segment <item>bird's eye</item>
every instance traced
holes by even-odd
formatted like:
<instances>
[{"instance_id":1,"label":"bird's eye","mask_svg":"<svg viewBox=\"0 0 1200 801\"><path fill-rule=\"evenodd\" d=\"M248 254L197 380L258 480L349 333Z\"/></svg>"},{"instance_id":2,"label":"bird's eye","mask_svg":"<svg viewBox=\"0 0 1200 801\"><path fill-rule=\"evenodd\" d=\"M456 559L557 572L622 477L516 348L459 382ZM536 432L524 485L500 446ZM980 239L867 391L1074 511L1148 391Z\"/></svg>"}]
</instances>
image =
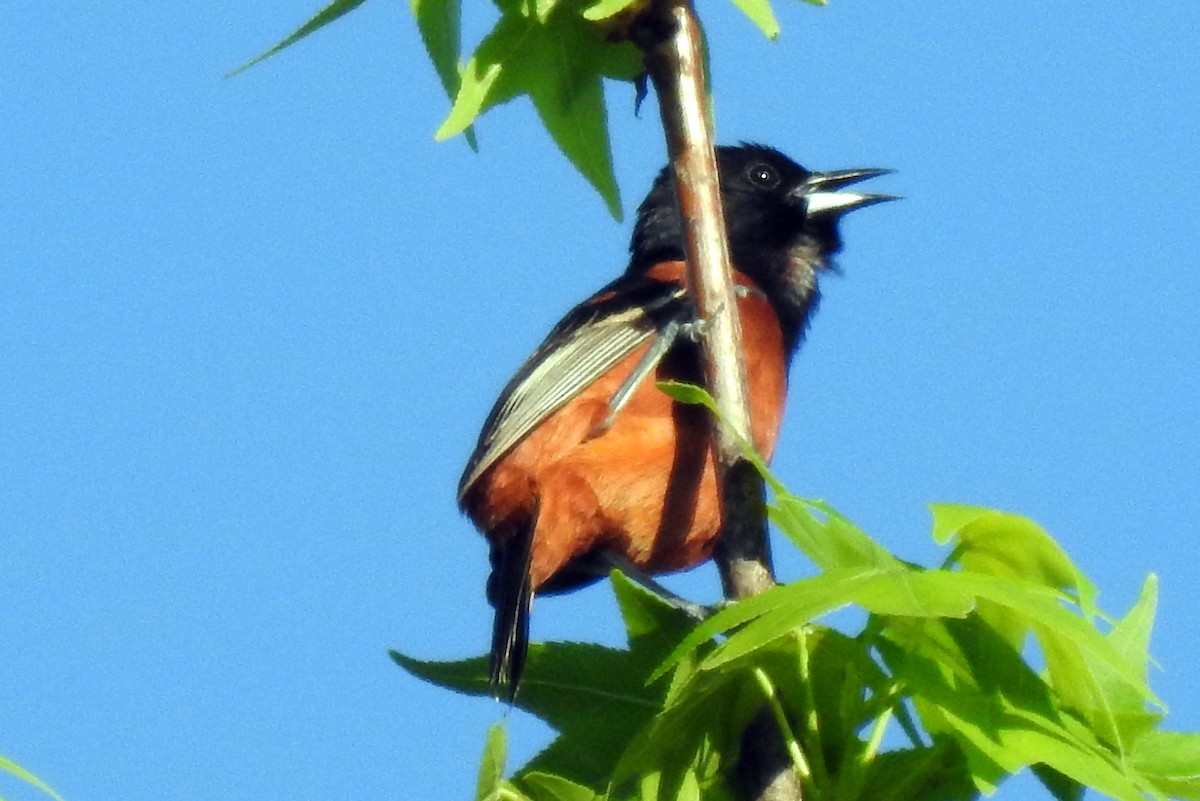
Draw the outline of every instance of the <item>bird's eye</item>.
<instances>
[{"instance_id":1,"label":"bird's eye","mask_svg":"<svg viewBox=\"0 0 1200 801\"><path fill-rule=\"evenodd\" d=\"M779 173L768 164L760 163L750 167L748 171L748 177L751 183L763 189L772 189L778 185L780 181Z\"/></svg>"}]
</instances>

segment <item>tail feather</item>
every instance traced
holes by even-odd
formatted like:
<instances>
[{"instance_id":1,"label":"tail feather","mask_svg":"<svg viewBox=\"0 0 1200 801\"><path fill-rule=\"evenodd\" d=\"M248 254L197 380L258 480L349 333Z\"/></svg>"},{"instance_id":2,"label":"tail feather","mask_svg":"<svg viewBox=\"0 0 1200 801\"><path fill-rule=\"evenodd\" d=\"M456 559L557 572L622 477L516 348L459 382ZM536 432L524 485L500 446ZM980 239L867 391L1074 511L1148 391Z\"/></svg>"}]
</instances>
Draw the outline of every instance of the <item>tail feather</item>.
<instances>
[{"instance_id":1,"label":"tail feather","mask_svg":"<svg viewBox=\"0 0 1200 801\"><path fill-rule=\"evenodd\" d=\"M532 522L499 544L493 544L491 553L492 571L488 584L488 597L495 609L495 613L489 671L491 693L496 699L514 702L528 651L530 611L534 594L529 571L534 526Z\"/></svg>"}]
</instances>

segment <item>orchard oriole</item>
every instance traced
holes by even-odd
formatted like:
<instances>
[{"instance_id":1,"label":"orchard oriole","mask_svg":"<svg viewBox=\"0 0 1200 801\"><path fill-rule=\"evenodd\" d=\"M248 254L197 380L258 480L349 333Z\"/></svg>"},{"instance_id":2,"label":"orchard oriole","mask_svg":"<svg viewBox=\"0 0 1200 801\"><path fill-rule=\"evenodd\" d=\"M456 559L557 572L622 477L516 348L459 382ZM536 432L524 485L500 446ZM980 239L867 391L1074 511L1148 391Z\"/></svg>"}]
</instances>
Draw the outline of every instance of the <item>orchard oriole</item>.
<instances>
[{"instance_id":1,"label":"orchard oriole","mask_svg":"<svg viewBox=\"0 0 1200 801\"><path fill-rule=\"evenodd\" d=\"M489 672L494 696L514 699L528 644L528 618L534 595L568 591L606 575L606 565L625 564L650 574L686 569L708 559L723 520L705 410L676 403L654 387L654 379L703 383L696 324L686 290L682 224L670 170L664 168L639 208L625 273L567 313L505 387L487 419L459 484L459 504L490 542L492 569L487 596L496 610ZM783 412L789 364L818 300L818 277L841 247L837 221L848 212L892 197L838 190L887 171L874 169L811 173L771 147L745 144L717 149L719 180L737 291L755 447L768 459L773 451Z\"/></svg>"}]
</instances>

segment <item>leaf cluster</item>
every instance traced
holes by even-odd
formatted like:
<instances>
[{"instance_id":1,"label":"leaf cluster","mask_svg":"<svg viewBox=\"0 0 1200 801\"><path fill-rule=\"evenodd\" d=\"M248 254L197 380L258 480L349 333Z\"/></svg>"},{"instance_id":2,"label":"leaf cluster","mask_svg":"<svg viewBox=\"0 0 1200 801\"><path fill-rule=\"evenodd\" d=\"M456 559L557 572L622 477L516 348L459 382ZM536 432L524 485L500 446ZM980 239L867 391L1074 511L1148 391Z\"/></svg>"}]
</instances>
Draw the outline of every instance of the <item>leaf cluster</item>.
<instances>
[{"instance_id":1,"label":"leaf cluster","mask_svg":"<svg viewBox=\"0 0 1200 801\"><path fill-rule=\"evenodd\" d=\"M440 141L464 133L473 147L477 145L472 125L482 113L518 97L528 96L548 134L585 179L598 191L614 217L621 217L621 202L613 170L603 80L634 81L643 71L641 54L629 40L629 29L650 0L493 0L499 18L466 60L462 62L461 0L408 0L426 51L453 106L434 136ZM231 72L235 75L276 54L360 6L365 0L333 0L281 41ZM769 0L733 0L734 4L770 38L776 38L780 29ZM826 0L806 0L814 5L824 5Z\"/></svg>"},{"instance_id":2,"label":"leaf cluster","mask_svg":"<svg viewBox=\"0 0 1200 801\"><path fill-rule=\"evenodd\" d=\"M1200 798L1200 735L1163 731L1164 710L1147 685L1148 649L1158 590L1153 576L1147 579L1139 599L1121 619L1110 620L1096 608L1096 590L1056 542L1037 524L1017 515L972 506L933 504L932 537L947 549L942 564L926 568L900 560L826 503L794 497L757 461L774 497L768 509L775 527L814 562L817 573L722 608L698 624L677 608L614 571L612 582L628 632L628 648L613 649L585 643L534 644L517 705L549 723L559 735L543 752L505 779L503 728L491 731L480 773L478 799L654 801L739 798L735 778L743 734L764 707L770 710L810 800L968 799L992 791L1008 776L1028 766L1061 801L1081 799L1085 786L1122 801L1150 798ZM486 658L429 663L393 652L399 665L428 681L468 694L487 696ZM818 621L849 606L863 611L861 629L843 632ZM675 397L709 403L701 390L668 386Z\"/></svg>"}]
</instances>

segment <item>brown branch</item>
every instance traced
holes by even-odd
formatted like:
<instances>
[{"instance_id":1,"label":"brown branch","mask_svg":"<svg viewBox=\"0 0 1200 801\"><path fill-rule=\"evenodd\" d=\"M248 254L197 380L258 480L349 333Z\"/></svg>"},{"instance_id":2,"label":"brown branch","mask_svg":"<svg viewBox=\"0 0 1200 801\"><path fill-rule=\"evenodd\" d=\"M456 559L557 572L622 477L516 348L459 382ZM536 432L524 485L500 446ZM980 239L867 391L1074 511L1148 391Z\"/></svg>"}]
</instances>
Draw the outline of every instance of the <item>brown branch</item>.
<instances>
[{"instance_id":1,"label":"brown branch","mask_svg":"<svg viewBox=\"0 0 1200 801\"><path fill-rule=\"evenodd\" d=\"M708 325L703 340L706 383L730 429L713 424L714 453L722 488L723 528L715 553L726 598L736 599L754 595L774 585L766 528L765 493L761 476L741 458L737 437L752 439L745 366L741 348L741 336L711 132L702 32L690 0L657 0L634 25L634 39L645 54L646 67L656 91L674 173L676 192L684 225L688 286L699 316ZM746 797L758 801L802 801L802 788L770 711L764 708L743 736L738 778Z\"/></svg>"},{"instance_id":2,"label":"brown branch","mask_svg":"<svg viewBox=\"0 0 1200 801\"><path fill-rule=\"evenodd\" d=\"M684 225L689 287L700 318L707 322L704 340L706 383L730 428L715 426L714 441L718 470L723 479L724 529L719 542L717 557L726 596L734 599L753 595L774 584L766 535L762 483L753 470L744 469L736 436L748 439L751 429L739 319L735 299L710 126L702 34L690 0L661 0L646 11L635 37L645 54L646 66L657 93Z\"/></svg>"}]
</instances>

